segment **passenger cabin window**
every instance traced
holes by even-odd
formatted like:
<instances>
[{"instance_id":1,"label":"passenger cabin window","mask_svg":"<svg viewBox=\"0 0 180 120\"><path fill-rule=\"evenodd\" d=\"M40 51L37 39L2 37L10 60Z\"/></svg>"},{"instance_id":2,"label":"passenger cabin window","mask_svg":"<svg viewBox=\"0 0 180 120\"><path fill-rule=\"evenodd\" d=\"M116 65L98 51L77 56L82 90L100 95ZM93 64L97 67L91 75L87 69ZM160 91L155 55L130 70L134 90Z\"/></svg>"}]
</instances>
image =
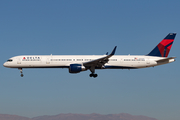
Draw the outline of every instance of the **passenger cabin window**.
<instances>
[{"instance_id":1,"label":"passenger cabin window","mask_svg":"<svg viewBox=\"0 0 180 120\"><path fill-rule=\"evenodd\" d=\"M8 59L7 62L12 62L13 60L12 59Z\"/></svg>"}]
</instances>

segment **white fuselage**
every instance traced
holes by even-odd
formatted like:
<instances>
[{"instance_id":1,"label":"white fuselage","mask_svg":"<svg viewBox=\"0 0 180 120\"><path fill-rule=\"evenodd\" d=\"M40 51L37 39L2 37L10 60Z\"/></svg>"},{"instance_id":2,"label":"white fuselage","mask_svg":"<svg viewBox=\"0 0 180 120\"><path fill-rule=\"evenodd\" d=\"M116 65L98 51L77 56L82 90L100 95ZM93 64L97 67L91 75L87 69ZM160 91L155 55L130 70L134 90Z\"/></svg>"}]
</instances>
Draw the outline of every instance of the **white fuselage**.
<instances>
[{"instance_id":1,"label":"white fuselage","mask_svg":"<svg viewBox=\"0 0 180 120\"><path fill-rule=\"evenodd\" d=\"M115 55L115 52L117 47L116 45L110 54L106 53L106 55L26 55L16 56L11 58L6 62L3 65L6 67L12 68L16 68L20 69L21 77L23 77L22 70L24 68L67 68L69 69L69 73L78 73L82 71L89 70L91 71L90 77L94 77L94 78L98 76L99 75L95 74L95 69L136 69L141 68L152 67L165 64L170 63L175 61L175 57L171 57L167 58L173 42L176 35L176 33L169 33L149 54L145 55L132 55L134 56L126 55Z\"/></svg>"},{"instance_id":2,"label":"white fuselage","mask_svg":"<svg viewBox=\"0 0 180 120\"><path fill-rule=\"evenodd\" d=\"M69 68L70 64L82 64L83 66L83 63L97 59L102 57L106 55L24 55L21 56L16 56L9 59L9 61L8 61L3 64L5 67L14 68ZM165 61L161 62L156 62L162 59L166 59L166 57L144 56L133 55L135 56L127 55L113 55L106 64L105 63L103 67L96 67L96 69L133 69L142 68L151 67L155 66L169 63L175 61L174 59L169 59Z\"/></svg>"}]
</instances>

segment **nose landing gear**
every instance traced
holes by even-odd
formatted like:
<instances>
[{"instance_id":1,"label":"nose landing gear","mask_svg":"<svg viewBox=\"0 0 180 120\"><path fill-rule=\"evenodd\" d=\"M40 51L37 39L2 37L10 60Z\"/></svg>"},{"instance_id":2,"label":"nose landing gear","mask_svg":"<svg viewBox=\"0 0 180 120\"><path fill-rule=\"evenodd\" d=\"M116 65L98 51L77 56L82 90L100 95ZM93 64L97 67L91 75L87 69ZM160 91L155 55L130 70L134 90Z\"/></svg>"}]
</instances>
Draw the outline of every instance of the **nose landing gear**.
<instances>
[{"instance_id":1,"label":"nose landing gear","mask_svg":"<svg viewBox=\"0 0 180 120\"><path fill-rule=\"evenodd\" d=\"M24 76L23 73L22 68L18 68L20 71L21 75L19 76L23 77Z\"/></svg>"}]
</instances>

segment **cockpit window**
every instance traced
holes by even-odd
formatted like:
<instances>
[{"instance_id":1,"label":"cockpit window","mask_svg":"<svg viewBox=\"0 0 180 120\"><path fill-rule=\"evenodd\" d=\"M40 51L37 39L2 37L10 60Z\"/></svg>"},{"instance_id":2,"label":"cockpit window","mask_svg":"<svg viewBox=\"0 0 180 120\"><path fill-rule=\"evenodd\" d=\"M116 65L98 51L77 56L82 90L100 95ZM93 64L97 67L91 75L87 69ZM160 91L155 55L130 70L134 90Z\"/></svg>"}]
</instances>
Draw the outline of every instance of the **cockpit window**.
<instances>
[{"instance_id":1,"label":"cockpit window","mask_svg":"<svg viewBox=\"0 0 180 120\"><path fill-rule=\"evenodd\" d=\"M7 62L12 62L13 60L12 59L8 59Z\"/></svg>"}]
</instances>

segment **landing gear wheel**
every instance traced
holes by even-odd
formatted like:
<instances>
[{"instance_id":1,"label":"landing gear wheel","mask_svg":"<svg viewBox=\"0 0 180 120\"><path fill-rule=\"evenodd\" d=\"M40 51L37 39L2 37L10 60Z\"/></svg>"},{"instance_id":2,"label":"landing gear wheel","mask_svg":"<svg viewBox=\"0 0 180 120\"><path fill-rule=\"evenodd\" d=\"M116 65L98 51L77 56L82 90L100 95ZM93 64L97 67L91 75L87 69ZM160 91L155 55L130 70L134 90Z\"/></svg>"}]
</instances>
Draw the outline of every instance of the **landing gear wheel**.
<instances>
[{"instance_id":1,"label":"landing gear wheel","mask_svg":"<svg viewBox=\"0 0 180 120\"><path fill-rule=\"evenodd\" d=\"M25 75L21 74L20 76L23 77Z\"/></svg>"},{"instance_id":2,"label":"landing gear wheel","mask_svg":"<svg viewBox=\"0 0 180 120\"><path fill-rule=\"evenodd\" d=\"M98 75L96 74L91 74L88 76L96 78Z\"/></svg>"},{"instance_id":3,"label":"landing gear wheel","mask_svg":"<svg viewBox=\"0 0 180 120\"><path fill-rule=\"evenodd\" d=\"M95 78L99 75L96 74L94 74L93 77Z\"/></svg>"},{"instance_id":4,"label":"landing gear wheel","mask_svg":"<svg viewBox=\"0 0 180 120\"><path fill-rule=\"evenodd\" d=\"M88 75L91 77L93 77L93 74Z\"/></svg>"}]
</instances>

